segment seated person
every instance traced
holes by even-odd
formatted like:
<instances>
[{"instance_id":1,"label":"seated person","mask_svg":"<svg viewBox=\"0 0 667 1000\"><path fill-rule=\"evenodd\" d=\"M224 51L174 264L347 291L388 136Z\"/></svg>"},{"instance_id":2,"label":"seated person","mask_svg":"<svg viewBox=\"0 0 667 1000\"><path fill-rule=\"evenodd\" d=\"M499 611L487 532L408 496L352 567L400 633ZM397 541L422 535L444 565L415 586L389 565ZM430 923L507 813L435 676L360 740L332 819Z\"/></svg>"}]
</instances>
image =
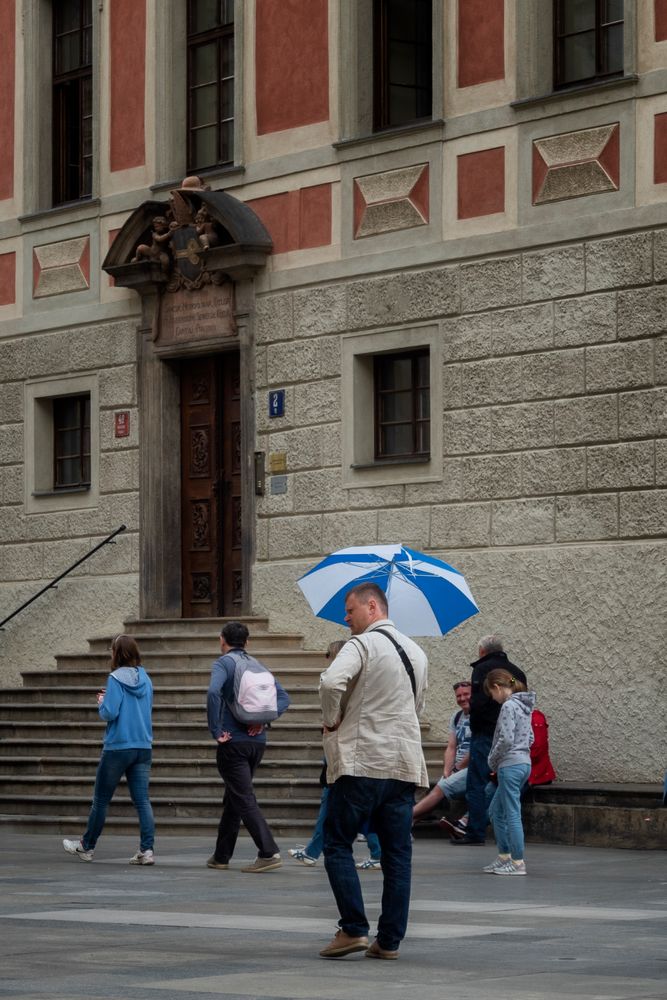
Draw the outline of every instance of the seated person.
<instances>
[{"instance_id":1,"label":"seated person","mask_svg":"<svg viewBox=\"0 0 667 1000\"><path fill-rule=\"evenodd\" d=\"M453 713L450 720L448 741L445 749L443 775L436 784L415 806L413 812L413 821L429 813L438 805L446 806L445 800L465 799L467 768L469 753L470 734L469 719L469 709L471 686L469 681L458 681L453 686L459 710ZM449 827L454 825L447 821L449 833Z\"/></svg>"}]
</instances>

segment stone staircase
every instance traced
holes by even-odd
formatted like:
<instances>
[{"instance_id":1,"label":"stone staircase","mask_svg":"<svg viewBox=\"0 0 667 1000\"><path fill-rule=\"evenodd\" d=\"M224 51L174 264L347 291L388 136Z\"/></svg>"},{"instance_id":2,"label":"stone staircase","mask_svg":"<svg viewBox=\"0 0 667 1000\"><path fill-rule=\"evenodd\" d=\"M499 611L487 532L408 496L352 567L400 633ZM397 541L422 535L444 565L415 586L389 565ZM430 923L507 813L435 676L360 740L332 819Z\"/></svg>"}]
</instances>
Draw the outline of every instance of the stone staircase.
<instances>
[{"instance_id":1,"label":"stone staircase","mask_svg":"<svg viewBox=\"0 0 667 1000\"><path fill-rule=\"evenodd\" d=\"M22 671L23 688L0 689L0 826L34 832L82 833L87 819L104 727L97 713L95 695L108 676L110 637L90 639L88 653L56 656L57 669ZM124 628L135 637L154 686L154 744L151 795L158 834L214 835L220 815L223 788L215 765L215 747L207 731L205 704L211 663L219 653L218 638L224 619L131 621ZM272 726L267 750L255 781L258 800L276 835L303 840L312 829L319 805L322 749L317 688L319 675L326 663L320 651L304 650L301 635L269 632L268 618L244 618L250 632L249 650L272 670L289 693L292 702L288 712ZM136 815L123 781L112 802L107 821L108 832L131 834L137 831ZM442 772L442 744L423 743L432 779Z\"/></svg>"}]
</instances>

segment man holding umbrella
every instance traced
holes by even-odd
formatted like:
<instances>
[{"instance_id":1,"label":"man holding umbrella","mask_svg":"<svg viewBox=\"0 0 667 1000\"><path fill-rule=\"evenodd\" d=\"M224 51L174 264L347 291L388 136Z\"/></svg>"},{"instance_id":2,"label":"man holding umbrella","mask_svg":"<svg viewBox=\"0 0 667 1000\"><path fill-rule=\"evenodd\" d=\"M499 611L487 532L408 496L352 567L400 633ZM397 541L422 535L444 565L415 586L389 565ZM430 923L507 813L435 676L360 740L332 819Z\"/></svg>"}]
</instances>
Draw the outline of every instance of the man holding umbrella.
<instances>
[{"instance_id":1,"label":"man holding umbrella","mask_svg":"<svg viewBox=\"0 0 667 1000\"><path fill-rule=\"evenodd\" d=\"M407 926L411 878L411 828L415 786L428 787L428 776L422 751L419 719L427 686L427 657L417 644L398 631L388 616L386 593L375 583L363 581L345 594L345 620L353 635L320 678L320 695L324 725L324 744L330 788L329 807L324 834L324 863L340 914L339 931L319 955L334 959L362 950L369 958L396 959ZM382 848L383 894L376 941L369 946L367 921L352 845L365 820L377 834Z\"/></svg>"}]
</instances>

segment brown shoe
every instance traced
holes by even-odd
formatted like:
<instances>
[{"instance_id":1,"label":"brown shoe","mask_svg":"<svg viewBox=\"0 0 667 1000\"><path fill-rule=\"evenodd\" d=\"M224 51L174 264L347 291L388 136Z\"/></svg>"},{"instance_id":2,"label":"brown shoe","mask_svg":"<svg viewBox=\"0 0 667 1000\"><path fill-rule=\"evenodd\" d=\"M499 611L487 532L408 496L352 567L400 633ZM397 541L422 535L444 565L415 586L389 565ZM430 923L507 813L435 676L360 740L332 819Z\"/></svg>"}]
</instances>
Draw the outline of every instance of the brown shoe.
<instances>
[{"instance_id":1,"label":"brown shoe","mask_svg":"<svg viewBox=\"0 0 667 1000\"><path fill-rule=\"evenodd\" d=\"M280 854L276 854L271 857L265 858L257 856L253 862L241 868L241 872L250 873L258 873L271 871L280 868L282 865Z\"/></svg>"},{"instance_id":2,"label":"brown shoe","mask_svg":"<svg viewBox=\"0 0 667 1000\"><path fill-rule=\"evenodd\" d=\"M368 950L368 938L365 936L360 936L354 937L347 934L342 930L338 930L331 942L324 948L319 953L321 957L330 958L341 957L356 952Z\"/></svg>"},{"instance_id":3,"label":"brown shoe","mask_svg":"<svg viewBox=\"0 0 667 1000\"><path fill-rule=\"evenodd\" d=\"M220 870L228 870L230 867L229 863L225 863L217 861L214 854L207 860L206 865L208 868Z\"/></svg>"},{"instance_id":4,"label":"brown shoe","mask_svg":"<svg viewBox=\"0 0 667 1000\"><path fill-rule=\"evenodd\" d=\"M365 952L365 957L387 960L396 960L399 956L399 950L385 950L380 947L376 939Z\"/></svg>"}]
</instances>

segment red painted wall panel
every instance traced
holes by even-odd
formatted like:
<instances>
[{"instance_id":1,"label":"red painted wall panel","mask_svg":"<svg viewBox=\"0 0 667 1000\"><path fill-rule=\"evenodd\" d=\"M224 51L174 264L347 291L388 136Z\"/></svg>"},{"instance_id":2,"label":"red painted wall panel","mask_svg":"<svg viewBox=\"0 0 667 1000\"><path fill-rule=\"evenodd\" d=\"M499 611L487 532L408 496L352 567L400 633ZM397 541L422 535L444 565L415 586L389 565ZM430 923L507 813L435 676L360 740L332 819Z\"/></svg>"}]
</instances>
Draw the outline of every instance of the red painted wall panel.
<instances>
[{"instance_id":1,"label":"red painted wall panel","mask_svg":"<svg viewBox=\"0 0 667 1000\"><path fill-rule=\"evenodd\" d=\"M504 0L458 0L458 86L462 88L496 80L502 80L505 74L504 61Z\"/></svg>"},{"instance_id":2,"label":"red painted wall panel","mask_svg":"<svg viewBox=\"0 0 667 1000\"><path fill-rule=\"evenodd\" d=\"M110 21L110 170L116 171L144 165L145 161L145 98L146 0L114 0L108 6Z\"/></svg>"},{"instance_id":3,"label":"red painted wall panel","mask_svg":"<svg viewBox=\"0 0 667 1000\"><path fill-rule=\"evenodd\" d=\"M655 41L663 41L667 40L667 0L655 0Z\"/></svg>"},{"instance_id":4,"label":"red painted wall panel","mask_svg":"<svg viewBox=\"0 0 667 1000\"><path fill-rule=\"evenodd\" d=\"M502 146L486 150L474 151L457 157L457 215L460 220L499 213L505 210L505 148Z\"/></svg>"},{"instance_id":5,"label":"red painted wall panel","mask_svg":"<svg viewBox=\"0 0 667 1000\"><path fill-rule=\"evenodd\" d=\"M16 256L15 252L0 254L0 306L4 305L13 304L16 300L16 291L15 287L16 275Z\"/></svg>"},{"instance_id":6,"label":"red painted wall panel","mask_svg":"<svg viewBox=\"0 0 667 1000\"><path fill-rule=\"evenodd\" d=\"M15 90L15 0L1 0L0 5L0 200L13 197L14 164L14 112Z\"/></svg>"},{"instance_id":7,"label":"red painted wall panel","mask_svg":"<svg viewBox=\"0 0 667 1000\"><path fill-rule=\"evenodd\" d=\"M667 183L667 113L663 113L655 116L654 123L655 132L654 137L654 184Z\"/></svg>"},{"instance_id":8,"label":"red painted wall panel","mask_svg":"<svg viewBox=\"0 0 667 1000\"><path fill-rule=\"evenodd\" d=\"M257 131L260 135L329 120L328 29L328 0L256 0L256 35L255 39Z\"/></svg>"},{"instance_id":9,"label":"red painted wall panel","mask_svg":"<svg viewBox=\"0 0 667 1000\"><path fill-rule=\"evenodd\" d=\"M245 203L254 210L266 227L272 238L274 245L273 253L278 254L294 250L318 247L331 244L331 184L323 184L288 192L284 192L249 201Z\"/></svg>"}]
</instances>

